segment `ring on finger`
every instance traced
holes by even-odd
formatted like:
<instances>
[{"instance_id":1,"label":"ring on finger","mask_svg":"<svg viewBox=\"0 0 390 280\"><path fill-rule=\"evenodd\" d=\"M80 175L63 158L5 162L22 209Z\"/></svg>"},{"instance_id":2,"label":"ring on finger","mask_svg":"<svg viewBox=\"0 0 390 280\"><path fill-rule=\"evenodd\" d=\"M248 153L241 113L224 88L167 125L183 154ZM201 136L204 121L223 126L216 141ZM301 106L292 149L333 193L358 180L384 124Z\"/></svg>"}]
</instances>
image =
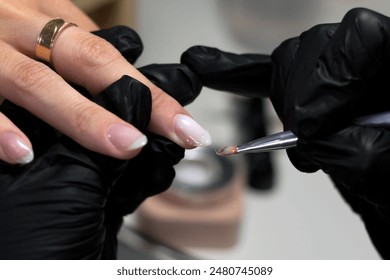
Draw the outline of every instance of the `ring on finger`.
<instances>
[{"instance_id":1,"label":"ring on finger","mask_svg":"<svg viewBox=\"0 0 390 280\"><path fill-rule=\"evenodd\" d=\"M56 40L62 31L71 26L78 26L75 24L70 22L66 22L65 20L58 18L49 21L44 27L37 38L35 52L37 58L43 61L47 62L51 64L52 62L51 56L52 50Z\"/></svg>"}]
</instances>

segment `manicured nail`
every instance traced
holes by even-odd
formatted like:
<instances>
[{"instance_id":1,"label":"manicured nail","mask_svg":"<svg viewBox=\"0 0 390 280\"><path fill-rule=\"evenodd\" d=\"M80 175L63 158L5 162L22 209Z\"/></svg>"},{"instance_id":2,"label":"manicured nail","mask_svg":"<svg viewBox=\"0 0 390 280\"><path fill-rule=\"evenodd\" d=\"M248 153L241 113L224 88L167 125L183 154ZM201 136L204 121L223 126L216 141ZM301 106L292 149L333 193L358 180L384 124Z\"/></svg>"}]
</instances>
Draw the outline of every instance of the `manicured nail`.
<instances>
[{"instance_id":1,"label":"manicured nail","mask_svg":"<svg viewBox=\"0 0 390 280\"><path fill-rule=\"evenodd\" d=\"M125 125L117 123L119 124L114 124L109 128L107 136L111 142L118 150L125 151L135 150L141 148L147 144L147 137L135 129L133 129Z\"/></svg>"},{"instance_id":2,"label":"manicured nail","mask_svg":"<svg viewBox=\"0 0 390 280\"><path fill-rule=\"evenodd\" d=\"M178 138L182 141L188 145L195 147L200 146L206 146L211 145L212 142L210 134L204 129L196 122L190 117L182 114L178 114L174 120L174 130Z\"/></svg>"},{"instance_id":3,"label":"manicured nail","mask_svg":"<svg viewBox=\"0 0 390 280\"><path fill-rule=\"evenodd\" d=\"M12 132L4 132L0 137L0 144L3 150L9 159L12 163L25 164L29 163L34 159L34 154L32 150L24 141L23 139L16 134Z\"/></svg>"}]
</instances>

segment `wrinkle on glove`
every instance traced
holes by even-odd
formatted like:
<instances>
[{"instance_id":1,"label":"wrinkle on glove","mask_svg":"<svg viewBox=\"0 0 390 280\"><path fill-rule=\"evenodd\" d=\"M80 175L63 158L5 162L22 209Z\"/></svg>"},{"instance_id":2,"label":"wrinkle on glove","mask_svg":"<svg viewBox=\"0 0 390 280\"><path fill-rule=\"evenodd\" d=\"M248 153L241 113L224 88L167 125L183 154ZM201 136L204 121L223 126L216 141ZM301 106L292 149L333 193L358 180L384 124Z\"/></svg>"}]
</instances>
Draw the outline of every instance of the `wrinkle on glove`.
<instances>
[{"instance_id":1,"label":"wrinkle on glove","mask_svg":"<svg viewBox=\"0 0 390 280\"><path fill-rule=\"evenodd\" d=\"M143 44L141 39L137 33L132 29L125 26L115 26L107 29L103 29L93 32L96 35L109 41L122 55L122 56L126 58L129 63L134 64L142 53L143 51Z\"/></svg>"}]
</instances>

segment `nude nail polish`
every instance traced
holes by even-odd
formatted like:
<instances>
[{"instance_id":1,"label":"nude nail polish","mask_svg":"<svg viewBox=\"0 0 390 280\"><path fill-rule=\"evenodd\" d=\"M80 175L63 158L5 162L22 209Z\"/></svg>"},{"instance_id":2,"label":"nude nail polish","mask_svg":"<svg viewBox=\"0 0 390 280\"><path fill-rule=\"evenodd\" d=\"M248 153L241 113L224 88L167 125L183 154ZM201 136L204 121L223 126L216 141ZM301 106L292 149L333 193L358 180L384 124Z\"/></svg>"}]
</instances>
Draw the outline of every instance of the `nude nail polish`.
<instances>
[{"instance_id":1,"label":"nude nail polish","mask_svg":"<svg viewBox=\"0 0 390 280\"><path fill-rule=\"evenodd\" d=\"M111 143L119 150L124 151L128 151L135 150L141 148L147 144L147 137L135 129L133 129L125 125L117 123L112 125L111 126L108 131L107 136Z\"/></svg>"},{"instance_id":2,"label":"nude nail polish","mask_svg":"<svg viewBox=\"0 0 390 280\"><path fill-rule=\"evenodd\" d=\"M201 146L209 146L212 142L210 134L195 121L190 117L183 114L178 114L174 119L174 130L177 137L184 143L190 146L196 147Z\"/></svg>"},{"instance_id":3,"label":"nude nail polish","mask_svg":"<svg viewBox=\"0 0 390 280\"><path fill-rule=\"evenodd\" d=\"M0 137L0 145L9 159L12 163L25 164L29 163L33 160L34 156L32 149L24 142L24 140L16 134L12 132L4 132Z\"/></svg>"}]
</instances>

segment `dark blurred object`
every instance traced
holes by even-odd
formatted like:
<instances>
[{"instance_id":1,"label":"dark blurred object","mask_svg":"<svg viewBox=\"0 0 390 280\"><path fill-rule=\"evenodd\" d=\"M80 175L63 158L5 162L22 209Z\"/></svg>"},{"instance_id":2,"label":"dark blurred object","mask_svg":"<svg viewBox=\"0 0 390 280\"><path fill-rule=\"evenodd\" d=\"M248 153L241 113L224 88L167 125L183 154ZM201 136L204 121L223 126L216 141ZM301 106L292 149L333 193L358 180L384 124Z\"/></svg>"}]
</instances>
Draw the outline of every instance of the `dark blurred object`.
<instances>
[{"instance_id":1,"label":"dark blurred object","mask_svg":"<svg viewBox=\"0 0 390 280\"><path fill-rule=\"evenodd\" d=\"M251 98L237 98L237 117L237 126L241 136L240 143L245 143L267 135L267 119L265 114L264 103L263 99ZM246 160L248 184L251 188L258 190L271 190L274 185L274 170L272 162L272 153L249 153L243 155Z\"/></svg>"}]
</instances>

